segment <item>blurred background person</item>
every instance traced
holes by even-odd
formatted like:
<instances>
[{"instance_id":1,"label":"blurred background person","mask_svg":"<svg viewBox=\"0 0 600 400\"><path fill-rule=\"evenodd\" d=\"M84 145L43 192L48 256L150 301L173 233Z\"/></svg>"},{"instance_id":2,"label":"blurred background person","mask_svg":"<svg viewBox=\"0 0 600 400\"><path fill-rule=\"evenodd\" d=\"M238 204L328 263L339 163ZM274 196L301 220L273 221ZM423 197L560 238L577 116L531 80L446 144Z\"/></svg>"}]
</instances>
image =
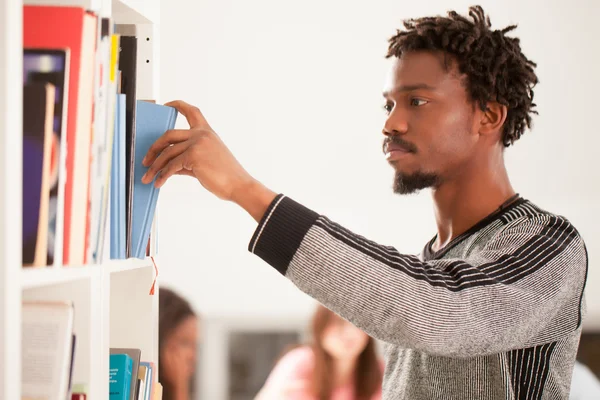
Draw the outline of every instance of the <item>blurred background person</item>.
<instances>
[{"instance_id":1,"label":"blurred background person","mask_svg":"<svg viewBox=\"0 0 600 400\"><path fill-rule=\"evenodd\" d=\"M378 357L375 340L356 327L319 304L312 322L312 340L310 344L296 346L284 354L278 361L255 400L380 400L383 371L383 364Z\"/></svg>"},{"instance_id":2,"label":"blurred background person","mask_svg":"<svg viewBox=\"0 0 600 400\"><path fill-rule=\"evenodd\" d=\"M199 318L186 299L182 297L173 290L161 287L159 291L159 381L163 387L163 400L190 400L194 389L194 378L197 362L197 349L199 337Z\"/></svg>"}]
</instances>

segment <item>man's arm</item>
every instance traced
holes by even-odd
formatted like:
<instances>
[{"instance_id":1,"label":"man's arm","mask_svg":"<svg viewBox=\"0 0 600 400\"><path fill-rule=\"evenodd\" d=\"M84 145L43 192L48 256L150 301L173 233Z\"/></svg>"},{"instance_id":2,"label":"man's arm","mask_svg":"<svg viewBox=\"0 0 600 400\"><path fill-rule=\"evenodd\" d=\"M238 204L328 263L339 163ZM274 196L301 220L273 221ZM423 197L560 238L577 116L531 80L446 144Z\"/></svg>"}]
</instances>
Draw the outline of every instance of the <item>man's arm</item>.
<instances>
[{"instance_id":1,"label":"man's arm","mask_svg":"<svg viewBox=\"0 0 600 400\"><path fill-rule=\"evenodd\" d=\"M192 175L208 190L219 198L237 203L260 222L249 248L291 280L302 290L371 335L385 341L438 354L461 356L496 353L503 350L526 347L557 340L577 328L580 323L580 305L587 267L587 256L583 242L572 226L563 219L547 217L528 220L513 228L508 228L474 258L467 260L442 260L422 262L416 257L399 253L393 248L368 241L287 198L280 197L253 178L240 164L207 122L199 109L181 101L167 103L178 109L187 119L191 129L168 131L152 145L143 161L148 170L142 182L160 187L173 175Z\"/></svg>"},{"instance_id":2,"label":"man's arm","mask_svg":"<svg viewBox=\"0 0 600 400\"><path fill-rule=\"evenodd\" d=\"M583 242L573 227L564 219L548 216L532 218L506 229L489 243L471 260L448 259L423 262L417 257L400 253L392 247L380 245L357 235L280 194L268 207L249 244L249 250L263 259L288 278L300 289L372 336L386 342L439 355L465 357L489 354L555 341L577 329L580 323L580 306L587 266L587 256Z\"/></svg>"}]
</instances>

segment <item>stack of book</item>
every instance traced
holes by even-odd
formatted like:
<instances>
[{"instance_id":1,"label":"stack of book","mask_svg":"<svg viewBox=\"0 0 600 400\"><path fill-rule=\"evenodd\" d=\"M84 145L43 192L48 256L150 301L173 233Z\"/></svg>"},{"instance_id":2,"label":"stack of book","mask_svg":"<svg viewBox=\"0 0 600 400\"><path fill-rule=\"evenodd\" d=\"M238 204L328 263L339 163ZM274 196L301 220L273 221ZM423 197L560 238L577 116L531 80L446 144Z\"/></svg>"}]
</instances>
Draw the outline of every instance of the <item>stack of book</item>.
<instances>
[{"instance_id":1,"label":"stack of book","mask_svg":"<svg viewBox=\"0 0 600 400\"><path fill-rule=\"evenodd\" d=\"M141 160L151 144L166 131L174 128L177 113L175 109L154 103L152 99L136 99L137 37L118 34L112 21L79 7L36 5L24 5L23 10L23 187L23 266L63 266L101 263L105 259L143 258L149 255L149 244L157 238L152 230L158 191L152 184L141 184L141 178L147 169L141 165Z\"/></svg>"},{"instance_id":2,"label":"stack of book","mask_svg":"<svg viewBox=\"0 0 600 400\"><path fill-rule=\"evenodd\" d=\"M140 349L132 348L110 348L110 379L109 384L110 396L110 400L153 400L162 397L162 387L158 380L158 373L156 364L151 362L145 362L141 360L141 353Z\"/></svg>"}]
</instances>

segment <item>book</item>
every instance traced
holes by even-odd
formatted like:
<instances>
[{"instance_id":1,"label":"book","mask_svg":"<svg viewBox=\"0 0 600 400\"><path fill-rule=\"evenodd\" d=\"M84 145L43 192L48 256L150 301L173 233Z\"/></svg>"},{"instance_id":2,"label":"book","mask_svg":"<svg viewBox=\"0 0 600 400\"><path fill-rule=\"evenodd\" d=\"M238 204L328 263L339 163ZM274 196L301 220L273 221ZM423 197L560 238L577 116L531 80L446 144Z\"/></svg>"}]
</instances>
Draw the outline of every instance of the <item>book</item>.
<instances>
[{"instance_id":1,"label":"book","mask_svg":"<svg viewBox=\"0 0 600 400\"><path fill-rule=\"evenodd\" d=\"M111 171L110 194L111 199L110 208L111 213L110 218L110 255L111 259L126 259L126 198L125 194L126 188L126 180L125 178L126 168L125 145L126 147L125 117L126 107L124 94L118 94L115 111L112 166Z\"/></svg>"},{"instance_id":2,"label":"book","mask_svg":"<svg viewBox=\"0 0 600 400\"><path fill-rule=\"evenodd\" d=\"M102 263L105 250L105 223L107 218L110 169L112 154L112 145L114 130L113 114L112 110L116 93L115 87L111 80L112 62L111 58L117 55L112 53L113 44L112 26L108 18L102 18L98 26L97 58L96 65L94 115L94 128L92 142L92 164L90 178L90 188L91 192L88 230L86 234L89 240L86 246L87 252L87 259L94 263Z\"/></svg>"},{"instance_id":3,"label":"book","mask_svg":"<svg viewBox=\"0 0 600 400\"><path fill-rule=\"evenodd\" d=\"M142 161L153 143L169 130L174 128L178 113L175 108L143 101L137 101L136 114L136 137L134 167L132 236L132 245L131 252L132 256L143 259L146 255L146 250L160 190L154 187L153 182L148 184L142 183L142 178L149 168L142 165Z\"/></svg>"},{"instance_id":4,"label":"book","mask_svg":"<svg viewBox=\"0 0 600 400\"><path fill-rule=\"evenodd\" d=\"M112 152L106 166L107 168L105 176L105 189L103 195L103 212L100 230L101 240L98 247L101 255L96 261L102 262L105 257L112 259L120 259L125 258L125 254L121 257L113 257L113 225L111 207L113 207L113 179L118 179L121 177L120 172L115 174L113 170L115 165L115 158L121 154L115 147L116 135L119 133L116 131L122 127L124 133L124 115L122 125L116 109L122 102L124 110L124 95L118 93L118 71L119 57L120 35L112 33L111 37L110 48L108 83L109 88L107 120L107 125L112 132L109 137L108 149ZM120 168L124 168L124 152L123 159L118 160ZM115 205L121 210L121 204L120 202ZM123 233L123 238L119 240L124 240L124 230ZM124 174L122 181L124 185ZM122 214L124 219L124 208ZM123 243L123 250L126 250ZM115 233L119 234L120 230Z\"/></svg>"},{"instance_id":5,"label":"book","mask_svg":"<svg viewBox=\"0 0 600 400\"><path fill-rule=\"evenodd\" d=\"M125 197L126 205L126 257L130 257L132 234L133 196L134 152L135 154L136 128L136 99L137 49L137 37L121 35L120 40L119 67L121 72L120 93L126 95L126 173L125 179L126 185Z\"/></svg>"},{"instance_id":6,"label":"book","mask_svg":"<svg viewBox=\"0 0 600 400\"><path fill-rule=\"evenodd\" d=\"M160 382L156 382L152 395L152 400L161 400L163 395L163 388L161 383Z\"/></svg>"},{"instance_id":7,"label":"book","mask_svg":"<svg viewBox=\"0 0 600 400\"><path fill-rule=\"evenodd\" d=\"M145 367L147 371L145 387L145 400L153 400L152 396L156 383L158 383L156 368L156 363L152 362L145 361L140 363L140 365Z\"/></svg>"},{"instance_id":8,"label":"book","mask_svg":"<svg viewBox=\"0 0 600 400\"><path fill-rule=\"evenodd\" d=\"M110 354L109 381L109 400L129 400L132 392L132 388L131 384L132 380L133 359L128 354L122 353L120 354Z\"/></svg>"},{"instance_id":9,"label":"book","mask_svg":"<svg viewBox=\"0 0 600 400\"><path fill-rule=\"evenodd\" d=\"M24 301L22 307L22 366L22 385L21 390L23 398L54 400L65 400L69 394L69 385L74 352L73 332L74 314L73 304L69 302L30 302Z\"/></svg>"},{"instance_id":10,"label":"book","mask_svg":"<svg viewBox=\"0 0 600 400\"><path fill-rule=\"evenodd\" d=\"M25 85L23 89L23 147L22 166L23 170L22 185L22 261L24 266L43 266L47 265L48 231L48 214L50 191L50 163L52 148L55 88L53 84L33 82Z\"/></svg>"},{"instance_id":11,"label":"book","mask_svg":"<svg viewBox=\"0 0 600 400\"><path fill-rule=\"evenodd\" d=\"M87 384L78 383L74 383L72 387L72 393L71 400L85 400L87 399L88 391Z\"/></svg>"},{"instance_id":12,"label":"book","mask_svg":"<svg viewBox=\"0 0 600 400\"><path fill-rule=\"evenodd\" d=\"M66 175L66 151L67 147L66 132L66 122L68 103L69 57L69 49L57 49L23 48L23 76L24 84L35 82L54 84L55 92L53 125L51 146L50 173L50 191L48 209L48 244L46 265L62 265L64 196Z\"/></svg>"},{"instance_id":13,"label":"book","mask_svg":"<svg viewBox=\"0 0 600 400\"><path fill-rule=\"evenodd\" d=\"M141 356L141 350L134 348L110 348L110 355L124 354L129 356L132 359L130 381L129 400L137 400L138 380L138 374Z\"/></svg>"},{"instance_id":14,"label":"book","mask_svg":"<svg viewBox=\"0 0 600 400\"><path fill-rule=\"evenodd\" d=\"M140 400L145 400L146 398L146 388L147 384L148 372L147 366L143 365L141 362L139 367L138 374L138 390L137 399Z\"/></svg>"}]
</instances>

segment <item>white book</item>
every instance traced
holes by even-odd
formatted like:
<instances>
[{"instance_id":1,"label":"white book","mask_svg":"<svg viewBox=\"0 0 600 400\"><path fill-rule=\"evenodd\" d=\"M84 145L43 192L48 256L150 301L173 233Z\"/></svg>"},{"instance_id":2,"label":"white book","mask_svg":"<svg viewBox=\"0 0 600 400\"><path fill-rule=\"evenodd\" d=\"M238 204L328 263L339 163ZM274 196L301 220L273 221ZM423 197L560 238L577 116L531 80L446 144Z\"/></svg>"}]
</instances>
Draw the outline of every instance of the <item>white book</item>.
<instances>
[{"instance_id":1,"label":"white book","mask_svg":"<svg viewBox=\"0 0 600 400\"><path fill-rule=\"evenodd\" d=\"M74 308L72 304L64 302L24 302L22 308L22 388L22 399L49 400L66 400L69 389L69 381L71 364L74 312Z\"/></svg>"}]
</instances>

